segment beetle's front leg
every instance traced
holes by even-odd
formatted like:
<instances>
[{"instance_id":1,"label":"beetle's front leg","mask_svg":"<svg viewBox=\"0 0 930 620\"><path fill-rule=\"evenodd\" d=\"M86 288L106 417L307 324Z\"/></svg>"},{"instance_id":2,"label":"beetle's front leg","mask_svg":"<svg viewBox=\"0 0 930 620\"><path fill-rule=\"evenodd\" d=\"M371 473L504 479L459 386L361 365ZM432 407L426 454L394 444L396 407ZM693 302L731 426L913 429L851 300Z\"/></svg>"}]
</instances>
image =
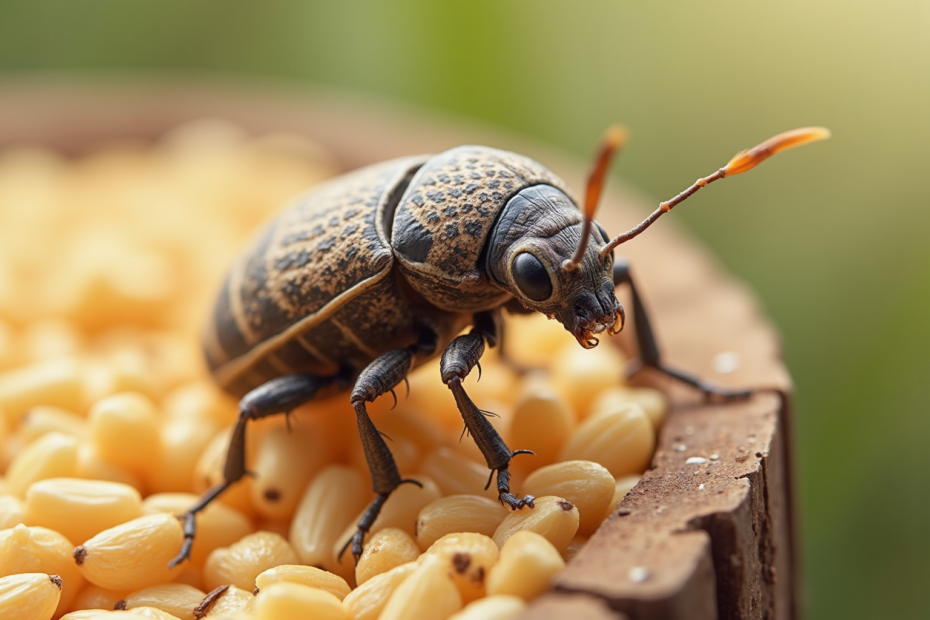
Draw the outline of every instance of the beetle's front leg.
<instances>
[{"instance_id":1,"label":"beetle's front leg","mask_svg":"<svg viewBox=\"0 0 930 620\"><path fill-rule=\"evenodd\" d=\"M476 325L469 334L458 337L450 343L443 353L440 367L442 379L452 392L467 428L484 456L490 469L497 474L497 486L501 503L516 509L526 506L533 507L534 496L527 496L521 499L509 491L509 464L513 456L532 452L525 450L511 451L485 416L469 398L462 385L462 381L478 362L485 348L485 339L493 343L496 339L496 333L488 333L497 324L492 320L487 320L487 315L476 315Z\"/></svg>"},{"instance_id":2,"label":"beetle's front leg","mask_svg":"<svg viewBox=\"0 0 930 620\"><path fill-rule=\"evenodd\" d=\"M640 356L641 367L651 367L676 380L700 390L708 400L715 397L725 401L742 400L751 397L754 391L750 389L729 389L716 385L687 372L670 367L661 360L660 352L644 305L630 273L629 263L621 257L617 257L613 270L614 285L628 284L630 290L633 304L633 318L636 338Z\"/></svg>"}]
</instances>

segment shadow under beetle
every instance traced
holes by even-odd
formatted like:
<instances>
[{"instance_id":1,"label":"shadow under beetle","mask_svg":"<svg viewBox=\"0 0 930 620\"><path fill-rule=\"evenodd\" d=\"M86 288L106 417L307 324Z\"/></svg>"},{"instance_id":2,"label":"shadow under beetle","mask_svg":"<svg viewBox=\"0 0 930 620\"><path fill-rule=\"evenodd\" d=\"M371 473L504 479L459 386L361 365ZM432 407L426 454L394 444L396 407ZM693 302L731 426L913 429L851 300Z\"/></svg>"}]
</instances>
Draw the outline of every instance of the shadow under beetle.
<instances>
[{"instance_id":1,"label":"shadow under beetle","mask_svg":"<svg viewBox=\"0 0 930 620\"><path fill-rule=\"evenodd\" d=\"M247 421L287 412L316 398L351 388L350 397L376 494L347 545L358 562L364 538L392 491L409 480L401 478L390 450L369 417L365 405L403 382L410 370L441 351L441 380L450 388L468 430L496 475L500 502L514 509L533 505L533 496L519 498L510 492L508 467L513 456L530 451L509 449L461 385L486 348L500 343L501 309L519 313L541 312L561 323L586 348L597 346L599 333L615 334L623 328L624 312L615 295L615 287L626 283L632 292L634 325L641 363L702 391L706 396L732 400L751 396L752 390L725 390L664 364L626 261L614 258L614 247L640 234L660 216L710 182L747 171L778 151L828 137L826 129L810 128L783 133L734 157L727 165L661 205L638 226L612 239L593 218L612 154L625 139L622 128L610 128L587 183L583 212L562 180L540 164L521 155L481 146L461 146L437 155L396 159L348 173L311 190L279 214L232 266L218 296L203 342L209 367L220 387L241 398L221 482L208 490L183 516L185 541L171 567L188 558L195 535L195 515L246 474L245 449Z\"/></svg>"}]
</instances>

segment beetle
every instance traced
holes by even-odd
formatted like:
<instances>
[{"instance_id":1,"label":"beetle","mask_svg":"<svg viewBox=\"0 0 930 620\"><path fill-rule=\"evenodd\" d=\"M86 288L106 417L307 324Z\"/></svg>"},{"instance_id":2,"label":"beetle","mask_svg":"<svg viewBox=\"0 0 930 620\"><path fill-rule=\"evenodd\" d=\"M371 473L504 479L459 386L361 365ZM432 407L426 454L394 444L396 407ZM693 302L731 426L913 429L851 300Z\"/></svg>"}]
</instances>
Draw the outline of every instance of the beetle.
<instances>
[{"instance_id":1,"label":"beetle","mask_svg":"<svg viewBox=\"0 0 930 620\"><path fill-rule=\"evenodd\" d=\"M331 393L348 391L376 494L347 544L358 562L364 538L391 493L401 484L418 482L401 478L388 446L368 415L366 405L404 381L411 369L441 352L440 378L450 389L467 428L485 457L501 503L513 509L533 505L533 496L518 497L509 490L509 463L514 456L531 451L510 449L464 390L463 383L487 347L501 344L501 311L543 313L562 324L586 348L597 346L599 333L615 334L623 328L625 314L614 288L625 283L632 293L634 327L641 363L712 396L725 400L747 398L753 390L727 390L664 364L627 262L614 256L614 248L637 235L680 202L713 181L744 172L778 151L829 136L821 127L785 132L735 156L727 165L661 205L639 225L613 238L593 219L611 157L624 140L625 132L616 126L608 131L588 180L583 210L560 177L526 156L482 146L461 146L437 155L400 158L362 168L318 186L285 208L234 262L222 286L204 337L204 349L211 374L222 388L241 399L221 482L206 491L182 517L185 541L171 567L188 558L196 532L195 515L246 474L245 451L247 422L279 414Z\"/></svg>"}]
</instances>

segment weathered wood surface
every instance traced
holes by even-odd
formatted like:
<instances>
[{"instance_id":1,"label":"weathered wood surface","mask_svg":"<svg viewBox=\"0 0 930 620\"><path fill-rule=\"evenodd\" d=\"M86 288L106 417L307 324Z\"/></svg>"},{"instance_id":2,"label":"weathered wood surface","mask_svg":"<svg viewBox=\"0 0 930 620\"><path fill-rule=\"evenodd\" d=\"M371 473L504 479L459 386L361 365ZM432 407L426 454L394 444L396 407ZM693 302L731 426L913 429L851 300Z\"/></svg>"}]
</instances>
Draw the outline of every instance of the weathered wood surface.
<instances>
[{"instance_id":1,"label":"weathered wood surface","mask_svg":"<svg viewBox=\"0 0 930 620\"><path fill-rule=\"evenodd\" d=\"M636 380L670 389L674 407L663 429L652 467L555 583L552 592L534 602L526 618L656 619L757 618L799 618L798 564L791 492L789 411L777 396L768 393L743 404L704 405L694 393L643 375ZM277 85L271 89L225 83L150 79L120 81L52 78L0 80L0 144L37 141L77 153L93 143L130 136L152 139L177 123L204 116L226 117L253 131L288 130L310 135L332 150L347 169L407 153L436 152L466 142L512 149L537 158L580 190L584 169L539 145L483 128L450 123L445 119L361 102L335 94ZM790 382L780 359L777 339L747 290L726 277L706 253L678 231L672 215L624 248L650 311L667 361L729 386L767 386L789 392ZM648 208L642 198L612 182L599 218L613 234L636 223ZM740 368L725 374L715 371L714 357L723 352L737 353ZM688 458L707 459L689 465Z\"/></svg>"}]
</instances>

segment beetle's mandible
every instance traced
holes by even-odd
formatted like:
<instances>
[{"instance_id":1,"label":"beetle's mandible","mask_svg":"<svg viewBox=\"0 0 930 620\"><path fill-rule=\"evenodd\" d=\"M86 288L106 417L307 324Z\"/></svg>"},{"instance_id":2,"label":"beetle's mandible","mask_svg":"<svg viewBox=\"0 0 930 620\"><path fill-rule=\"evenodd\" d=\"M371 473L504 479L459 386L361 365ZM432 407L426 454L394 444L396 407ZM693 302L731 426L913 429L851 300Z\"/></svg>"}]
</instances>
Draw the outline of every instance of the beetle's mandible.
<instances>
[{"instance_id":1,"label":"beetle's mandible","mask_svg":"<svg viewBox=\"0 0 930 620\"><path fill-rule=\"evenodd\" d=\"M513 456L530 450L510 450L467 394L461 383L479 361L485 347L499 344L501 311L541 312L561 323L586 349L597 345L599 333L615 334L623 327L624 313L614 288L625 283L632 293L634 326L642 366L652 367L709 395L727 399L749 397L752 390L724 390L664 364L626 261L614 258L613 248L642 232L664 213L710 182L746 171L778 151L829 136L825 129L810 128L786 132L736 156L724 167L663 204L639 225L613 238L593 219L611 156L624 140L624 131L612 127L598 153L581 208L562 180L537 162L517 154L480 146L461 146L437 155L395 159L346 174L313 189L282 211L233 264L223 284L203 340L212 375L225 390L241 398L221 482L209 490L183 515L185 542L172 566L188 558L195 535L195 515L246 474L245 446L248 421L283 413L326 394L349 390L376 495L348 544L357 562L365 536L391 492L407 480L401 478L389 448L367 414L366 404L397 386L413 368L441 351L441 380L451 389L466 426L496 477L500 501L513 509L533 505L533 496L519 498L510 492L508 467Z\"/></svg>"}]
</instances>

